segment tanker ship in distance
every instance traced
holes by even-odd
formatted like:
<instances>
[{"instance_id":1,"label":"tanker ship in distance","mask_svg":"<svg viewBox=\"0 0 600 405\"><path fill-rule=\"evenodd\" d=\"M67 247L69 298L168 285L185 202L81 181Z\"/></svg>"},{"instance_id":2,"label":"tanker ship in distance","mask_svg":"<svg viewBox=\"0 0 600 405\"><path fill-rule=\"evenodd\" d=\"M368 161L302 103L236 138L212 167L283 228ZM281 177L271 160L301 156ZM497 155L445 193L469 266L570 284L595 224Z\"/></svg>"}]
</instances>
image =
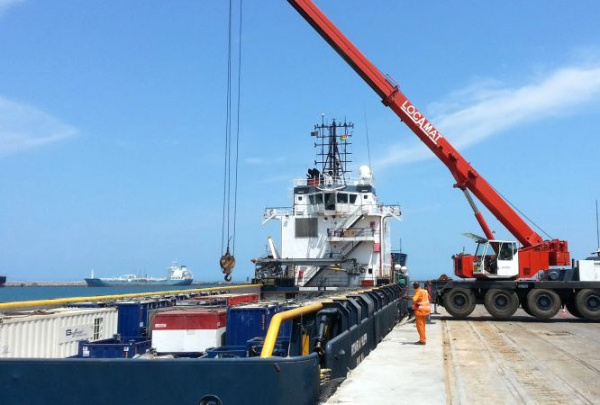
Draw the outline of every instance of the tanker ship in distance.
<instances>
[{"instance_id":1,"label":"tanker ship in distance","mask_svg":"<svg viewBox=\"0 0 600 405\"><path fill-rule=\"evenodd\" d=\"M93 272L89 278L85 278L85 281L88 287L104 287L127 286L187 286L192 284L193 278L192 272L184 265L172 264L167 271L167 277L163 278L157 278L146 276L142 276L134 274L129 274L117 277L109 278L98 278L94 277Z\"/></svg>"}]
</instances>

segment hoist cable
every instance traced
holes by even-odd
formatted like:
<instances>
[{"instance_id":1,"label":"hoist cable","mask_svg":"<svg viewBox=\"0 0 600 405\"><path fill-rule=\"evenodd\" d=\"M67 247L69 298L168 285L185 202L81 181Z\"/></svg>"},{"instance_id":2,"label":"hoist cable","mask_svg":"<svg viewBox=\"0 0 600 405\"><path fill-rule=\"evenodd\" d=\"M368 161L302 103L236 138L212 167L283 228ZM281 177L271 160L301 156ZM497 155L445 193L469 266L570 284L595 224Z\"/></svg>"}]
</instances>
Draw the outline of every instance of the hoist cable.
<instances>
[{"instance_id":1,"label":"hoist cable","mask_svg":"<svg viewBox=\"0 0 600 405\"><path fill-rule=\"evenodd\" d=\"M523 217L526 219L536 228L550 239L554 239L553 237L549 235L546 231L539 226L524 213L508 199L492 186L492 189L499 195L514 209Z\"/></svg>"},{"instance_id":2,"label":"hoist cable","mask_svg":"<svg viewBox=\"0 0 600 405\"><path fill-rule=\"evenodd\" d=\"M233 234L232 253L235 252L236 220L237 216L237 196L238 184L239 150L240 127L241 93L241 81L242 59L242 43L243 9L243 0L240 0L239 15L238 51L238 70L237 81L238 79L237 88L238 93L237 96L237 119L236 140L235 163L234 201L233 220Z\"/></svg>"},{"instance_id":3,"label":"hoist cable","mask_svg":"<svg viewBox=\"0 0 600 405\"><path fill-rule=\"evenodd\" d=\"M241 47L242 33L242 0L240 0L239 9L238 45L237 86L237 102L235 152L235 158L232 153L233 143L233 107L232 103L233 83L233 71L232 67L233 63L232 43L233 35L233 20L232 22L233 11L232 0L229 0L228 17L228 44L227 67L227 91L225 137L224 170L223 195L222 242L221 250L229 252L230 242L232 242L232 252L235 252L235 240L237 209L237 193L239 161L238 157L239 151L240 123L241 89L241 69L242 51ZM233 213L232 210L232 186L233 188ZM232 180L232 165L234 165L234 172ZM232 164L232 159L236 160Z\"/></svg>"},{"instance_id":4,"label":"hoist cable","mask_svg":"<svg viewBox=\"0 0 600 405\"><path fill-rule=\"evenodd\" d=\"M232 6L232 0L229 0L228 19L228 43L227 66L227 79L226 102L226 114L225 137L224 168L223 197L222 220L222 243L221 250L224 251L225 241L226 239L229 244L229 228L230 230L229 224L230 194L229 190L230 180L230 151L231 121L231 50Z\"/></svg>"}]
</instances>

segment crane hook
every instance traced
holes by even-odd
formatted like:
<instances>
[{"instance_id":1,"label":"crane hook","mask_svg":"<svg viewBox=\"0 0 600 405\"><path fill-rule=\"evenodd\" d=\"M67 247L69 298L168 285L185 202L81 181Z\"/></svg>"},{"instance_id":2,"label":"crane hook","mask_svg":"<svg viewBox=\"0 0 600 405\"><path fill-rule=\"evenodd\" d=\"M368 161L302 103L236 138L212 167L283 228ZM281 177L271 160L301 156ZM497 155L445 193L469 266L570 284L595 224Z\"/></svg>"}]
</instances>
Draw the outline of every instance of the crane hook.
<instances>
[{"instance_id":1,"label":"crane hook","mask_svg":"<svg viewBox=\"0 0 600 405\"><path fill-rule=\"evenodd\" d=\"M225 281L229 282L232 278L231 274L236 263L235 257L229 253L229 247L228 247L225 254L220 258L219 263L222 270L225 275L224 277Z\"/></svg>"}]
</instances>

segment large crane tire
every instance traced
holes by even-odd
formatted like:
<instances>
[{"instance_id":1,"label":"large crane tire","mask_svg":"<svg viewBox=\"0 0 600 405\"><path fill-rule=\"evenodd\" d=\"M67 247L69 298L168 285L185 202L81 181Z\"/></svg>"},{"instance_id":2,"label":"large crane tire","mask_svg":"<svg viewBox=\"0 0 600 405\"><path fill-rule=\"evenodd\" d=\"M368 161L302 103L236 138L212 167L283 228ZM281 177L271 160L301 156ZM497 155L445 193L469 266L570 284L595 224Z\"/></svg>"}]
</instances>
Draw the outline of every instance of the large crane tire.
<instances>
[{"instance_id":1,"label":"large crane tire","mask_svg":"<svg viewBox=\"0 0 600 405\"><path fill-rule=\"evenodd\" d=\"M475 308L476 303L475 296L472 290L464 288L453 288L444 294L443 299L444 307L449 314L456 318L465 318L472 313Z\"/></svg>"},{"instance_id":2,"label":"large crane tire","mask_svg":"<svg viewBox=\"0 0 600 405\"><path fill-rule=\"evenodd\" d=\"M532 289L527 296L527 305L533 317L543 320L549 320L557 314L561 306L561 300L559 295L555 291L546 289Z\"/></svg>"},{"instance_id":3,"label":"large crane tire","mask_svg":"<svg viewBox=\"0 0 600 405\"><path fill-rule=\"evenodd\" d=\"M488 312L494 317L500 319L508 319L515 313L519 306L519 300L516 292L512 290L494 289L489 289L484 296L484 305Z\"/></svg>"},{"instance_id":4,"label":"large crane tire","mask_svg":"<svg viewBox=\"0 0 600 405\"><path fill-rule=\"evenodd\" d=\"M591 289L583 289L576 294L575 301L575 307L583 317L587 320L596 321L600 321L600 291Z\"/></svg>"}]
</instances>

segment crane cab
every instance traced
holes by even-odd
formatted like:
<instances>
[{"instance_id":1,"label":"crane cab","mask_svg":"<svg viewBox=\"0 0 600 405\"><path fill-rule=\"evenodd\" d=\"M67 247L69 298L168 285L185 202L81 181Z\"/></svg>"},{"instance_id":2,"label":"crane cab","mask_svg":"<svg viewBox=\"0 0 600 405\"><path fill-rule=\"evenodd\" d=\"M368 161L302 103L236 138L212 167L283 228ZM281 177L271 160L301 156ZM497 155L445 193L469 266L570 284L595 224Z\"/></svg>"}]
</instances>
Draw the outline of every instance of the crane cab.
<instances>
[{"instance_id":1,"label":"crane cab","mask_svg":"<svg viewBox=\"0 0 600 405\"><path fill-rule=\"evenodd\" d=\"M517 242L513 241L491 240L487 240L482 238L477 240L477 246L474 254L460 254L453 257L455 264L455 273L458 277L465 278L498 278L503 279L516 278L519 274L518 249Z\"/></svg>"}]
</instances>

